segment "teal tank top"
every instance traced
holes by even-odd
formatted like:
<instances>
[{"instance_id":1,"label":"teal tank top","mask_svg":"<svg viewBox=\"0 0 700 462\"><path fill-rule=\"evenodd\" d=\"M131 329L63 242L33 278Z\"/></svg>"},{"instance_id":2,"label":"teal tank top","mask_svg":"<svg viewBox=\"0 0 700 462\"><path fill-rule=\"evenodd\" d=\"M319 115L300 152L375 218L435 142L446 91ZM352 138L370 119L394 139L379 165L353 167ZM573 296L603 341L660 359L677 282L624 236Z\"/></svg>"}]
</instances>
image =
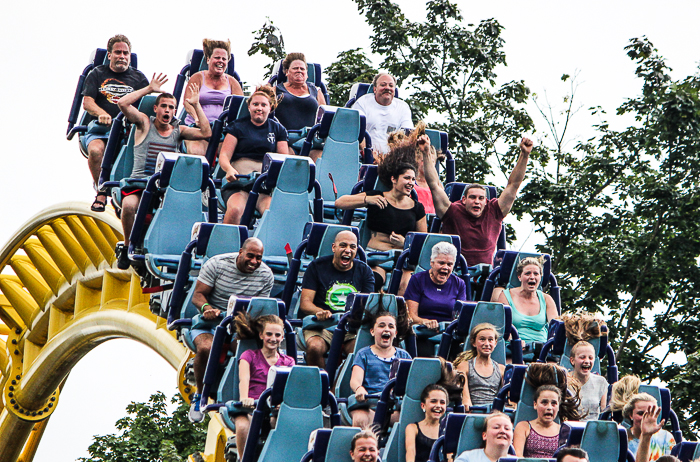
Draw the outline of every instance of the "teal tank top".
<instances>
[{"instance_id":1,"label":"teal tank top","mask_svg":"<svg viewBox=\"0 0 700 462\"><path fill-rule=\"evenodd\" d=\"M507 289L503 292L512 310L512 323L516 328L522 341L526 343L537 342L546 342L548 333L546 311L546 304L543 292L539 290L536 291L539 301L540 307L539 314L532 316L524 315L518 311L514 304L510 294L510 289Z\"/></svg>"}]
</instances>

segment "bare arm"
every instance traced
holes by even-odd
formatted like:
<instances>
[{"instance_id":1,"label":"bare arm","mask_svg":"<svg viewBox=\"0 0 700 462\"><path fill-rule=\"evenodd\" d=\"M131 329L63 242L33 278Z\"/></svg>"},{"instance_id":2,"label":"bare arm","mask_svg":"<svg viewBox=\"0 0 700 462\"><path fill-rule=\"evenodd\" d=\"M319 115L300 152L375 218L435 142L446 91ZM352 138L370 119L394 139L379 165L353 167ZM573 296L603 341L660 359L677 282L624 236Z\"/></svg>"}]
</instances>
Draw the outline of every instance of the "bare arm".
<instances>
[{"instance_id":1,"label":"bare arm","mask_svg":"<svg viewBox=\"0 0 700 462\"><path fill-rule=\"evenodd\" d=\"M236 95L243 96L244 94L240 84L234 77L230 76L229 77L229 81L232 95Z\"/></svg>"},{"instance_id":2,"label":"bare arm","mask_svg":"<svg viewBox=\"0 0 700 462\"><path fill-rule=\"evenodd\" d=\"M425 216L419 220L416 224L416 231L422 233L427 233L427 220Z\"/></svg>"},{"instance_id":3,"label":"bare arm","mask_svg":"<svg viewBox=\"0 0 700 462\"><path fill-rule=\"evenodd\" d=\"M97 104L93 98L89 96L83 96L83 109L88 112L91 116L97 117L98 123L106 125L111 124L111 116L103 109L99 106Z\"/></svg>"},{"instance_id":4,"label":"bare arm","mask_svg":"<svg viewBox=\"0 0 700 462\"><path fill-rule=\"evenodd\" d=\"M422 318L418 315L419 303L415 301L411 300L406 300L406 303L410 317L414 324L418 324L423 325L431 329L438 329L439 325L437 321L425 318Z\"/></svg>"},{"instance_id":5,"label":"bare arm","mask_svg":"<svg viewBox=\"0 0 700 462\"><path fill-rule=\"evenodd\" d=\"M202 311L202 306L208 303L208 297L213 288L199 281L196 281L195 290L192 297L192 302L198 310ZM205 320L214 320L220 314L220 310L214 308L210 305L206 305L204 309L203 316Z\"/></svg>"},{"instance_id":6,"label":"bare arm","mask_svg":"<svg viewBox=\"0 0 700 462\"><path fill-rule=\"evenodd\" d=\"M405 432L405 447L406 451L405 458L405 462L415 462L416 450L416 438L418 429L417 428L417 423L415 424L410 424L406 427Z\"/></svg>"},{"instance_id":7,"label":"bare arm","mask_svg":"<svg viewBox=\"0 0 700 462\"><path fill-rule=\"evenodd\" d=\"M321 105L326 105L325 97L324 96L322 92L319 87L319 91L317 93L317 100L320 106Z\"/></svg>"},{"instance_id":8,"label":"bare arm","mask_svg":"<svg viewBox=\"0 0 700 462\"><path fill-rule=\"evenodd\" d=\"M360 366L354 365L352 369L350 384L351 389L355 394L357 400L362 402L366 400L367 391L362 385L364 378L365 372Z\"/></svg>"},{"instance_id":9,"label":"bare arm","mask_svg":"<svg viewBox=\"0 0 700 462\"><path fill-rule=\"evenodd\" d=\"M218 159L220 167L226 172L226 180L229 182L235 181L238 173L231 164L231 159L237 145L237 138L229 133L225 136Z\"/></svg>"},{"instance_id":10,"label":"bare arm","mask_svg":"<svg viewBox=\"0 0 700 462\"><path fill-rule=\"evenodd\" d=\"M331 312L315 305L313 302L316 292L316 291L311 289L303 288L300 297L300 304L299 308L304 315L315 315L318 320L322 321L330 318L332 314Z\"/></svg>"},{"instance_id":11,"label":"bare arm","mask_svg":"<svg viewBox=\"0 0 700 462\"><path fill-rule=\"evenodd\" d=\"M529 434L529 426L527 421L521 421L516 425L514 433L513 444L517 457L523 457L524 451L525 442Z\"/></svg>"},{"instance_id":12,"label":"bare arm","mask_svg":"<svg viewBox=\"0 0 700 462\"><path fill-rule=\"evenodd\" d=\"M462 403L465 407L465 411L469 412L469 409L472 405L467 379L469 370L469 365L467 361L463 361L457 366L456 370L464 375L465 381L462 394Z\"/></svg>"},{"instance_id":13,"label":"bare arm","mask_svg":"<svg viewBox=\"0 0 700 462\"><path fill-rule=\"evenodd\" d=\"M142 129L149 120L147 116L139 111L134 105L138 100L144 96L154 92L161 92L161 86L168 81L167 76L163 74L159 74L156 78L155 72L151 81L148 86L122 96L117 103L119 108L129 121L135 124Z\"/></svg>"},{"instance_id":14,"label":"bare arm","mask_svg":"<svg viewBox=\"0 0 700 462\"><path fill-rule=\"evenodd\" d=\"M197 128L191 127L181 127L181 138L188 140L203 140L209 138L211 135L211 127L199 101L199 84L193 82L188 85L189 96L186 101L196 112L197 118L200 122Z\"/></svg>"},{"instance_id":15,"label":"bare arm","mask_svg":"<svg viewBox=\"0 0 700 462\"><path fill-rule=\"evenodd\" d=\"M527 138L523 138L520 144L520 154L517 162L509 177L507 186L498 198L498 204L504 217L509 213L515 200L519 188L524 178L526 172L529 155L533 147L533 142Z\"/></svg>"},{"instance_id":16,"label":"bare arm","mask_svg":"<svg viewBox=\"0 0 700 462\"><path fill-rule=\"evenodd\" d=\"M239 397L242 402L244 407L253 407L254 400L249 397L250 371L250 364L245 360L241 359L239 362Z\"/></svg>"},{"instance_id":17,"label":"bare arm","mask_svg":"<svg viewBox=\"0 0 700 462\"><path fill-rule=\"evenodd\" d=\"M552 297L548 294L544 294L546 306L546 316L548 322L553 319L557 318L559 315L556 305Z\"/></svg>"},{"instance_id":18,"label":"bare arm","mask_svg":"<svg viewBox=\"0 0 700 462\"><path fill-rule=\"evenodd\" d=\"M388 203L387 199L382 195L369 196L363 192L353 195L345 195L338 198L335 202L335 207L342 209L353 209L361 207L365 207L368 205L375 205L382 209L386 207Z\"/></svg>"},{"instance_id":19,"label":"bare arm","mask_svg":"<svg viewBox=\"0 0 700 462\"><path fill-rule=\"evenodd\" d=\"M423 163L425 178L431 192L434 208L438 217L442 218L450 207L451 203L440 182L438 174L435 166L436 160L436 155L430 147L430 141L428 135L422 135L418 141L418 145L423 157Z\"/></svg>"},{"instance_id":20,"label":"bare arm","mask_svg":"<svg viewBox=\"0 0 700 462\"><path fill-rule=\"evenodd\" d=\"M183 106L188 114L194 119L196 124L199 124L199 117L194 107L190 104L188 100L191 96L191 89L189 85L188 85L185 90L183 97ZM196 83L201 85L204 79L202 73L203 72L198 72L189 79L189 83Z\"/></svg>"},{"instance_id":21,"label":"bare arm","mask_svg":"<svg viewBox=\"0 0 700 462\"><path fill-rule=\"evenodd\" d=\"M663 419L660 423L656 422L661 411L660 407L653 405L647 409L642 418L641 427L641 432L639 438L639 443L635 458L635 462L649 462L650 456L650 447L651 437L657 432L662 429L665 422Z\"/></svg>"},{"instance_id":22,"label":"bare arm","mask_svg":"<svg viewBox=\"0 0 700 462\"><path fill-rule=\"evenodd\" d=\"M288 142L286 141L277 141L276 146L276 152L280 154L290 155L294 152L288 147Z\"/></svg>"}]
</instances>

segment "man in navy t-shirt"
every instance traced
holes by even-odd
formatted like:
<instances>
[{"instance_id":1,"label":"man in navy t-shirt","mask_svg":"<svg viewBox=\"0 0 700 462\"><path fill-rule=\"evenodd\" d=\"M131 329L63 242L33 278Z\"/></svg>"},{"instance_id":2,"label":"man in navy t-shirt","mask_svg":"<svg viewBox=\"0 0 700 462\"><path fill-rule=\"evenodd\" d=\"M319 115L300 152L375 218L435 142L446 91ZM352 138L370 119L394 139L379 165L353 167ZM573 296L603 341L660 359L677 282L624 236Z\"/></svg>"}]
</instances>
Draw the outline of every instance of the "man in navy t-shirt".
<instances>
[{"instance_id":1,"label":"man in navy t-shirt","mask_svg":"<svg viewBox=\"0 0 700 462\"><path fill-rule=\"evenodd\" d=\"M336 237L332 247L333 255L318 258L311 262L304 275L300 300L300 311L304 316L313 315L320 321L328 320L334 313L344 312L347 296L352 293L370 293L374 287L374 278L371 270L367 264L355 258L357 251L357 237L350 231L341 231ZM305 330L304 335L306 343L307 364L325 368L324 354L329 350L332 333L324 328L320 330ZM354 336L346 336L344 347L345 352L351 351L354 345Z\"/></svg>"}]
</instances>

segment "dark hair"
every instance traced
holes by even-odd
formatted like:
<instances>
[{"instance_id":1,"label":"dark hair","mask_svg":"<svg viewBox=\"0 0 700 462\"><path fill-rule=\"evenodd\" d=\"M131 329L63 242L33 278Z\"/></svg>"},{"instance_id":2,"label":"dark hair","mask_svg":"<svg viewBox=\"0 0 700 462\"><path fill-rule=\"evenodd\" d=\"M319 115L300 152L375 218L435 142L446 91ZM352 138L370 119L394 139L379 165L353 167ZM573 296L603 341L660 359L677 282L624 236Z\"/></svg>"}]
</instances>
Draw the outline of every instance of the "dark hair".
<instances>
[{"instance_id":1,"label":"dark hair","mask_svg":"<svg viewBox=\"0 0 700 462\"><path fill-rule=\"evenodd\" d=\"M659 457L656 462L680 462L682 461L678 458L674 456L670 455L666 455Z\"/></svg>"},{"instance_id":2,"label":"dark hair","mask_svg":"<svg viewBox=\"0 0 700 462\"><path fill-rule=\"evenodd\" d=\"M535 390L534 397L535 402L538 400L540 395L544 392L548 391L556 393L558 396L561 402L562 394L560 389L553 385L543 385L539 387Z\"/></svg>"},{"instance_id":3,"label":"dark hair","mask_svg":"<svg viewBox=\"0 0 700 462\"><path fill-rule=\"evenodd\" d=\"M130 52L131 50L131 44L129 40L126 36L121 34L118 34L108 39L107 50L111 54L114 44L122 42L127 44Z\"/></svg>"},{"instance_id":4,"label":"dark hair","mask_svg":"<svg viewBox=\"0 0 700 462\"><path fill-rule=\"evenodd\" d=\"M486 187L482 185L477 183L472 183L474 184L467 184L464 189L463 196L463 197L467 197L469 190L474 189L480 189L484 191L485 193L489 193L488 192Z\"/></svg>"},{"instance_id":5,"label":"dark hair","mask_svg":"<svg viewBox=\"0 0 700 462\"><path fill-rule=\"evenodd\" d=\"M351 441L351 446L350 450L353 451L355 450L356 441L363 438L374 439L378 443L378 437L373 428L369 427L370 428L364 428L359 432L354 435Z\"/></svg>"},{"instance_id":6,"label":"dark hair","mask_svg":"<svg viewBox=\"0 0 700 462\"><path fill-rule=\"evenodd\" d=\"M214 50L218 48L226 51L230 60L230 40L225 41L213 40L204 38L203 41L203 50L205 58L207 59L211 58Z\"/></svg>"},{"instance_id":7,"label":"dark hair","mask_svg":"<svg viewBox=\"0 0 700 462\"><path fill-rule=\"evenodd\" d=\"M163 92L165 93L160 93L157 97L154 104L156 106L158 106L161 100L165 98L170 99L177 99L172 94Z\"/></svg>"},{"instance_id":8,"label":"dark hair","mask_svg":"<svg viewBox=\"0 0 700 462\"><path fill-rule=\"evenodd\" d=\"M429 396L430 392L435 391L439 391L445 394L446 399L449 399L449 395L446 389L440 385L436 384L431 384L426 386L422 392L420 398L420 402L423 403L426 401Z\"/></svg>"},{"instance_id":9,"label":"dark hair","mask_svg":"<svg viewBox=\"0 0 700 462\"><path fill-rule=\"evenodd\" d=\"M565 456L569 455L578 458L582 458L586 460L589 460L587 452L579 447L567 447L560 449L557 453L556 458L556 462L562 462Z\"/></svg>"},{"instance_id":10,"label":"dark hair","mask_svg":"<svg viewBox=\"0 0 700 462\"><path fill-rule=\"evenodd\" d=\"M280 325L284 328L284 323L281 318L275 315L265 315L254 318L252 318L247 312L243 311L237 314L234 320L236 333L240 339L255 339L259 341L259 334L264 331L265 326L270 323Z\"/></svg>"},{"instance_id":11,"label":"dark hair","mask_svg":"<svg viewBox=\"0 0 700 462\"><path fill-rule=\"evenodd\" d=\"M466 382L466 377L462 374L456 371L453 364L441 357L438 357L441 363L441 376L437 384L443 387L447 392L448 400L452 403L461 403L463 390Z\"/></svg>"},{"instance_id":12,"label":"dark hair","mask_svg":"<svg viewBox=\"0 0 700 462\"><path fill-rule=\"evenodd\" d=\"M379 317L388 316L392 317L396 322L397 334L393 343L396 345L407 337L412 332L406 309L398 310L398 317L392 313L383 309L381 305L383 298L384 297L380 296L380 306L376 313L367 315L362 323L373 329L376 321Z\"/></svg>"},{"instance_id":13,"label":"dark hair","mask_svg":"<svg viewBox=\"0 0 700 462\"><path fill-rule=\"evenodd\" d=\"M553 364L543 363L533 363L528 366L526 377L526 382L531 386L536 389L543 385L551 385L555 387L559 390L561 400L559 408L559 415L561 420L580 420L580 415L577 410L579 402L578 393L570 393L568 389L568 375L566 369Z\"/></svg>"},{"instance_id":14,"label":"dark hair","mask_svg":"<svg viewBox=\"0 0 700 462\"><path fill-rule=\"evenodd\" d=\"M257 95L261 95L267 98L269 102L271 110L275 109L277 105L277 98L274 90L272 86L266 84L257 87L247 100L247 105L249 106L251 102L253 97Z\"/></svg>"},{"instance_id":15,"label":"dark hair","mask_svg":"<svg viewBox=\"0 0 700 462\"><path fill-rule=\"evenodd\" d=\"M283 61L282 64L283 71L288 71L293 61L298 60L300 60L306 63L305 55L302 53L298 52L294 52L288 54Z\"/></svg>"}]
</instances>

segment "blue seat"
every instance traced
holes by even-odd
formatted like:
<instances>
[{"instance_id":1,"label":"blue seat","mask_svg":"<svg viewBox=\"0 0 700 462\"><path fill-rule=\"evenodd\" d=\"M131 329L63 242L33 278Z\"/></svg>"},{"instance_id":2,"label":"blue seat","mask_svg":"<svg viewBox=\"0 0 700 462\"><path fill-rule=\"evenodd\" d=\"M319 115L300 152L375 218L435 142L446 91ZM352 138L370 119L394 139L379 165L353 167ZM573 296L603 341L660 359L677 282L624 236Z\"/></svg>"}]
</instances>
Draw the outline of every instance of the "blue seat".
<instances>
[{"instance_id":1,"label":"blue seat","mask_svg":"<svg viewBox=\"0 0 700 462\"><path fill-rule=\"evenodd\" d=\"M150 179L141 199L132 230L128 256L132 261L143 262L148 272L159 279L174 280L181 253L190 241L191 231L194 224L202 221L217 222L217 218L213 183L209 177L209 166L201 156L192 156L169 153L159 153L156 172ZM208 214L203 213L203 193L208 190L209 194ZM146 227L146 217L155 211L150 225Z\"/></svg>"},{"instance_id":2,"label":"blue seat","mask_svg":"<svg viewBox=\"0 0 700 462\"><path fill-rule=\"evenodd\" d=\"M552 459L540 458L527 458L507 457L503 457L498 459L498 462L554 462L557 460L553 458Z\"/></svg>"},{"instance_id":3,"label":"blue seat","mask_svg":"<svg viewBox=\"0 0 700 462\"><path fill-rule=\"evenodd\" d=\"M358 99L366 94L373 94L373 87L371 83L354 83L351 88L349 95L349 99L345 106L346 107L351 107ZM395 88L395 98L399 98L399 93L398 88Z\"/></svg>"},{"instance_id":4,"label":"blue seat","mask_svg":"<svg viewBox=\"0 0 700 462\"><path fill-rule=\"evenodd\" d=\"M357 427L350 427L338 426L331 429L318 429L316 433L313 449L303 456L300 462L352 462L349 452L352 440L356 434L362 430Z\"/></svg>"},{"instance_id":5,"label":"blue seat","mask_svg":"<svg viewBox=\"0 0 700 462\"><path fill-rule=\"evenodd\" d=\"M446 419L444 434L438 438L433 447L430 457L430 462L440 462L447 459L447 454L454 454L456 458L462 452L482 447L483 442L482 435L486 418L486 414L467 414L451 413ZM515 452L511 445L509 453L514 455Z\"/></svg>"},{"instance_id":6,"label":"blue seat","mask_svg":"<svg viewBox=\"0 0 700 462\"><path fill-rule=\"evenodd\" d=\"M322 202L319 185L315 178L315 167L309 158L268 153L263 162L262 173L256 181L250 194L240 224L250 227L258 196L263 183L272 191L270 207L263 214L261 219L256 223L253 236L259 238L264 244L264 261L276 275L276 279L280 284L284 284L284 274L288 269L287 247L296 248L302 240L306 223L310 221L322 222ZM315 192L314 213L310 213L308 194L311 190Z\"/></svg>"},{"instance_id":7,"label":"blue seat","mask_svg":"<svg viewBox=\"0 0 700 462\"><path fill-rule=\"evenodd\" d=\"M295 366L286 371L278 370L273 380L273 386L269 388L260 396L256 409L253 414L242 462L283 462L300 460L307 451L310 434L315 430L323 427L323 407L327 404L334 408L335 399L328 389L328 378L325 372L315 367ZM271 431L264 442L259 457L255 457L262 434L262 424L270 410L270 406L280 405L275 429ZM330 425L334 425L332 417ZM268 405L267 397L271 398Z\"/></svg>"},{"instance_id":8,"label":"blue seat","mask_svg":"<svg viewBox=\"0 0 700 462\"><path fill-rule=\"evenodd\" d=\"M579 446L588 453L590 462L609 462L613 460L620 462L634 461L634 457L628 450L627 430L613 421L592 421L584 422L568 421L562 423L562 428L560 433L566 441L563 447Z\"/></svg>"},{"instance_id":9,"label":"blue seat","mask_svg":"<svg viewBox=\"0 0 700 462\"><path fill-rule=\"evenodd\" d=\"M469 337L472 327L485 322L494 325L499 335L499 341L492 354L492 358L501 364L506 364L506 342L510 342L513 353L512 362L516 364L522 364L522 344L517 332L512 323L512 313L510 307L499 303L483 302L466 302L458 301L455 310L459 315L458 319L449 325L445 330L440 341L438 355L447 360L453 360L461 352L470 349L471 342Z\"/></svg>"},{"instance_id":10,"label":"blue seat","mask_svg":"<svg viewBox=\"0 0 700 462\"><path fill-rule=\"evenodd\" d=\"M393 393L395 397L402 398L399 422L392 427L381 460L388 462L404 461L406 456L405 449L405 429L409 424L423 420L424 416L420 398L423 391L427 386L438 382L441 377L441 363L439 359L431 358L415 358L412 362L401 360L411 364L406 379L401 381L398 374ZM377 407L377 411L375 415L375 423L382 423L384 419L390 417L391 412L382 413L379 403Z\"/></svg>"},{"instance_id":11,"label":"blue seat","mask_svg":"<svg viewBox=\"0 0 700 462\"><path fill-rule=\"evenodd\" d=\"M309 130L301 152L301 156L306 156L310 153L315 135L325 140L322 157L316 161L316 173L319 180L328 218L337 222L342 221L335 217L334 201L340 196L350 194L353 187L358 181L360 166L360 150L359 143L364 138L365 128L365 117L358 110L329 106L322 106L318 108L317 123Z\"/></svg>"},{"instance_id":12,"label":"blue seat","mask_svg":"<svg viewBox=\"0 0 700 462\"><path fill-rule=\"evenodd\" d=\"M649 384L641 384L638 391L640 393L647 393L656 398L659 407L661 407L661 411L658 421L665 420L670 423L672 428L671 432L677 445L678 443L683 442L683 438L678 418L675 412L672 408L671 394L668 388L658 386Z\"/></svg>"},{"instance_id":13,"label":"blue seat","mask_svg":"<svg viewBox=\"0 0 700 462\"><path fill-rule=\"evenodd\" d=\"M443 153L445 157L445 184L455 183L455 160L449 148L449 140L447 132L431 129L426 129L425 132L429 136L432 146L435 147L436 151ZM441 172L441 166L439 161L436 166L439 175Z\"/></svg>"},{"instance_id":14,"label":"blue seat","mask_svg":"<svg viewBox=\"0 0 700 462\"><path fill-rule=\"evenodd\" d=\"M298 319L298 289L301 283L299 276L300 271L306 267L312 259L332 254L332 245L338 233L342 231L352 231L359 238L358 228L346 226L312 222L306 224L303 234L304 238L295 251L286 278L282 299L289 308L289 319ZM366 262L366 257L362 248L358 247L357 259Z\"/></svg>"},{"instance_id":15,"label":"blue seat","mask_svg":"<svg viewBox=\"0 0 700 462\"><path fill-rule=\"evenodd\" d=\"M226 408L227 412L222 412L222 418L231 429L235 427L232 416L241 412L247 412L238 404L240 400L239 387L239 362L242 354L247 350L259 348L258 339L241 339L236 335L231 335L231 326L236 315L240 312L247 311L251 318L255 318L266 315L276 315L285 321L285 341L280 347L283 352L296 360L296 348L294 331L285 319L285 308L283 303L277 299L257 297L252 298L232 297L231 304L231 314L225 318L216 328L205 373L203 379L203 389L201 395L201 409L212 410L218 410L222 407ZM233 341L237 342L235 356L231 355L229 349ZM214 404L207 404L210 398L214 400Z\"/></svg>"},{"instance_id":16,"label":"blue seat","mask_svg":"<svg viewBox=\"0 0 700 462\"><path fill-rule=\"evenodd\" d=\"M678 458L683 462L690 462L700 457L700 443L696 442L683 441L675 445L670 454Z\"/></svg>"},{"instance_id":17,"label":"blue seat","mask_svg":"<svg viewBox=\"0 0 700 462\"><path fill-rule=\"evenodd\" d=\"M202 49L193 49L188 52L185 65L181 70L177 77L174 88L173 94L178 102L179 102L186 84L190 77L201 71L208 70L208 66ZM227 68L225 73L235 78L242 85L242 81L239 75L235 70L235 57L231 53ZM180 120L184 121L187 112L183 110L180 116Z\"/></svg>"}]
</instances>

